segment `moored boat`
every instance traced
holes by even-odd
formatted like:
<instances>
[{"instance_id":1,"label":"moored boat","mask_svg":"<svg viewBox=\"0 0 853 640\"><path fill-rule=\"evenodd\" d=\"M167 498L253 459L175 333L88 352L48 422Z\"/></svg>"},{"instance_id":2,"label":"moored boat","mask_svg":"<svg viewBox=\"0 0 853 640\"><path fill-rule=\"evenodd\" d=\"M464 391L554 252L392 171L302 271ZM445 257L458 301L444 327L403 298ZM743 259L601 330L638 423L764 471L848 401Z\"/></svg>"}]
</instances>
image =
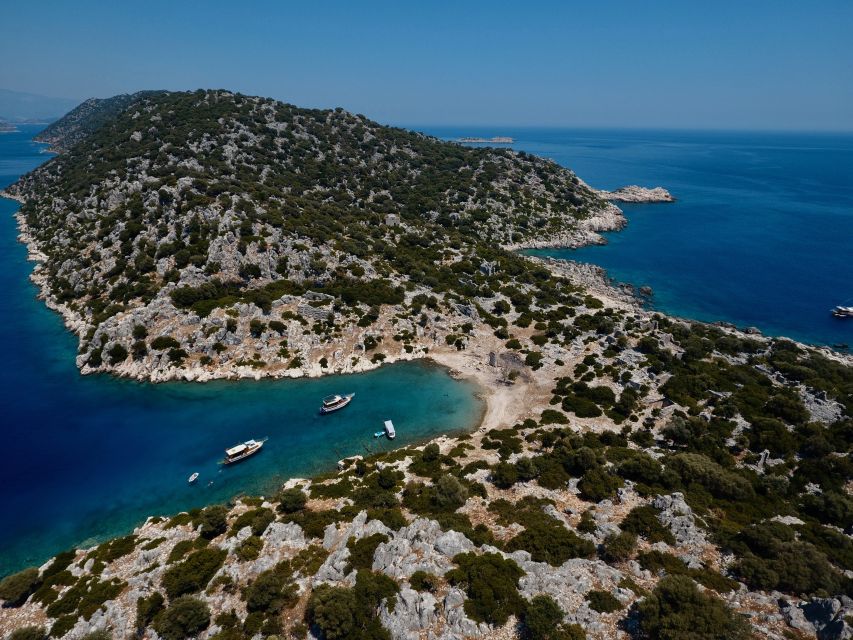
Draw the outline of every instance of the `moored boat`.
<instances>
[{"instance_id":1,"label":"moored boat","mask_svg":"<svg viewBox=\"0 0 853 640\"><path fill-rule=\"evenodd\" d=\"M190 475L188 479L188 483L192 484L196 482L199 476L199 472L195 472Z\"/></svg>"},{"instance_id":2,"label":"moored boat","mask_svg":"<svg viewBox=\"0 0 853 640\"><path fill-rule=\"evenodd\" d=\"M354 393L343 395L339 395L337 394L328 396L324 398L320 411L321 414L327 414L336 411L345 407L351 402L355 395Z\"/></svg>"},{"instance_id":3,"label":"moored boat","mask_svg":"<svg viewBox=\"0 0 853 640\"><path fill-rule=\"evenodd\" d=\"M235 463L243 460L260 451L267 438L259 440L248 440L243 443L234 446L225 450L226 457L222 460L222 464L226 465Z\"/></svg>"},{"instance_id":4,"label":"moored boat","mask_svg":"<svg viewBox=\"0 0 853 640\"><path fill-rule=\"evenodd\" d=\"M835 307L832 311L832 315L836 317L845 318L853 318L853 306L839 306L841 305Z\"/></svg>"},{"instance_id":5,"label":"moored boat","mask_svg":"<svg viewBox=\"0 0 853 640\"><path fill-rule=\"evenodd\" d=\"M382 431L375 432L374 435L375 438L386 437L393 440L396 436L395 428L391 420L386 420Z\"/></svg>"}]
</instances>

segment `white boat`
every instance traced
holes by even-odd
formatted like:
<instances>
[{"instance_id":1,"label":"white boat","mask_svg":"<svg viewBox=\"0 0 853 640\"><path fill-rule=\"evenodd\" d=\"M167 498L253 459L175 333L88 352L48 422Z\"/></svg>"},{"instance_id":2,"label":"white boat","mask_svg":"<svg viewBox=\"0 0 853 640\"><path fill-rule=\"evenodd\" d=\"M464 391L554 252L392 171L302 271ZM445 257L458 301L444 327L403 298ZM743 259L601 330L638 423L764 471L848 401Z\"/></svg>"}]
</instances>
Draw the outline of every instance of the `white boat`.
<instances>
[{"instance_id":1,"label":"white boat","mask_svg":"<svg viewBox=\"0 0 853 640\"><path fill-rule=\"evenodd\" d=\"M188 483L192 484L192 483L196 482L199 476L199 472L195 472L190 475L188 479Z\"/></svg>"},{"instance_id":2,"label":"white boat","mask_svg":"<svg viewBox=\"0 0 853 640\"><path fill-rule=\"evenodd\" d=\"M343 395L334 394L324 398L320 410L320 414L327 414L336 411L345 407L351 402L355 395L355 393Z\"/></svg>"},{"instance_id":3,"label":"white boat","mask_svg":"<svg viewBox=\"0 0 853 640\"><path fill-rule=\"evenodd\" d=\"M241 461L260 451L267 438L259 440L249 440L225 450L226 457L222 460L222 464L226 465L236 463Z\"/></svg>"},{"instance_id":4,"label":"white boat","mask_svg":"<svg viewBox=\"0 0 853 640\"><path fill-rule=\"evenodd\" d=\"M377 438L385 436L389 439L395 439L396 435L395 429L392 422L388 420L384 422L384 427L383 431L379 431L374 433L374 437Z\"/></svg>"},{"instance_id":5,"label":"white boat","mask_svg":"<svg viewBox=\"0 0 853 640\"><path fill-rule=\"evenodd\" d=\"M847 318L853 318L853 306L839 306L841 305L835 307L832 311L832 315L836 317Z\"/></svg>"}]
</instances>

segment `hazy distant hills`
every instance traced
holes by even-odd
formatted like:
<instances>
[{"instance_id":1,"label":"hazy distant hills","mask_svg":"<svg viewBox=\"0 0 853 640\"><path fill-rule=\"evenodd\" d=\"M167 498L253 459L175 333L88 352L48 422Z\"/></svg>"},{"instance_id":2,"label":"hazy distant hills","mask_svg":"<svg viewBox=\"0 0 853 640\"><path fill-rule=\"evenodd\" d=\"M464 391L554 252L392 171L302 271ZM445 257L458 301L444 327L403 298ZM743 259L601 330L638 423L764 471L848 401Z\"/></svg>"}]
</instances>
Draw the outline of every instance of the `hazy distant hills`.
<instances>
[{"instance_id":1,"label":"hazy distant hills","mask_svg":"<svg viewBox=\"0 0 853 640\"><path fill-rule=\"evenodd\" d=\"M79 101L71 99L50 97L14 91L0 88L0 121L7 121L11 123L20 123L30 121L51 121L60 117L76 106Z\"/></svg>"}]
</instances>

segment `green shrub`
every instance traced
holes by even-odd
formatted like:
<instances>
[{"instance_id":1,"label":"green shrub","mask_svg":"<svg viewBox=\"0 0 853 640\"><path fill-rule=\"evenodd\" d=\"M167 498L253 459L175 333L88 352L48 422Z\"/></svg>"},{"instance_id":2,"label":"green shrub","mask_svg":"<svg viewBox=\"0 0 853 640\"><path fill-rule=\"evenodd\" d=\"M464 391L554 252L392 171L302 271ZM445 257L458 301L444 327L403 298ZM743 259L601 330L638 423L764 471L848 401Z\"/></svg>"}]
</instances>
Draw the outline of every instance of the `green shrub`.
<instances>
[{"instance_id":1,"label":"green shrub","mask_svg":"<svg viewBox=\"0 0 853 640\"><path fill-rule=\"evenodd\" d=\"M629 531L624 530L617 534L608 536L605 540L602 549L602 557L605 561L610 563L623 562L631 558L636 547L637 542L637 538L635 534Z\"/></svg>"},{"instance_id":2,"label":"green shrub","mask_svg":"<svg viewBox=\"0 0 853 640\"><path fill-rule=\"evenodd\" d=\"M151 624L157 614L163 610L165 600L160 592L155 592L147 597L138 597L136 605L136 627L139 631L144 630L147 626Z\"/></svg>"},{"instance_id":3,"label":"green shrub","mask_svg":"<svg viewBox=\"0 0 853 640\"><path fill-rule=\"evenodd\" d=\"M60 598L47 607L48 616L56 618L64 615L75 614L87 620L107 601L115 599L124 589L128 585L115 578L108 581L100 581L97 576L82 576L76 583L63 593Z\"/></svg>"},{"instance_id":4,"label":"green shrub","mask_svg":"<svg viewBox=\"0 0 853 640\"><path fill-rule=\"evenodd\" d=\"M249 612L261 611L272 614L280 611L285 605L295 602L298 589L296 585L288 581L282 572L272 569L263 572L245 589L243 595Z\"/></svg>"},{"instance_id":5,"label":"green shrub","mask_svg":"<svg viewBox=\"0 0 853 640\"><path fill-rule=\"evenodd\" d=\"M124 346L119 343L115 343L109 350L107 353L110 360L110 364L115 365L120 363L124 361L129 355L127 350Z\"/></svg>"},{"instance_id":6,"label":"green shrub","mask_svg":"<svg viewBox=\"0 0 853 640\"><path fill-rule=\"evenodd\" d=\"M134 551L137 543L137 539L135 535L129 535L111 540L102 544L89 554L89 558L105 563L110 563Z\"/></svg>"},{"instance_id":7,"label":"green shrub","mask_svg":"<svg viewBox=\"0 0 853 640\"><path fill-rule=\"evenodd\" d=\"M609 591L597 590L591 590L586 594L586 598L589 603L590 608L600 613L611 613L624 607L617 598Z\"/></svg>"},{"instance_id":8,"label":"green shrub","mask_svg":"<svg viewBox=\"0 0 853 640\"><path fill-rule=\"evenodd\" d=\"M348 638L355 637L356 611L357 604L355 595L352 589L341 587L333 587L326 584L322 584L313 591L308 604L307 614L310 622L318 628L325 640L342 640Z\"/></svg>"},{"instance_id":9,"label":"green shrub","mask_svg":"<svg viewBox=\"0 0 853 640\"><path fill-rule=\"evenodd\" d=\"M551 409L547 409L542 412L540 420L541 424L568 424L568 418L561 412Z\"/></svg>"},{"instance_id":10,"label":"green shrub","mask_svg":"<svg viewBox=\"0 0 853 640\"><path fill-rule=\"evenodd\" d=\"M422 452L421 457L424 462L431 462L438 459L440 455L440 449L437 443L430 443L424 447Z\"/></svg>"},{"instance_id":11,"label":"green shrub","mask_svg":"<svg viewBox=\"0 0 853 640\"><path fill-rule=\"evenodd\" d=\"M259 555L264 545L264 541L258 536L252 535L247 538L236 548L235 553L241 561L248 561L256 559Z\"/></svg>"},{"instance_id":12,"label":"green shrub","mask_svg":"<svg viewBox=\"0 0 853 640\"><path fill-rule=\"evenodd\" d=\"M409 580L412 588L417 591L422 591L435 592L440 584L439 578L422 570L418 570L412 574Z\"/></svg>"},{"instance_id":13,"label":"green shrub","mask_svg":"<svg viewBox=\"0 0 853 640\"><path fill-rule=\"evenodd\" d=\"M749 500L755 495L752 485L742 476L726 469L702 454L688 453L682 453L674 455L667 463L667 468L676 472L685 484L696 483L701 485L714 496L718 498L733 500Z\"/></svg>"},{"instance_id":14,"label":"green shrub","mask_svg":"<svg viewBox=\"0 0 853 640\"><path fill-rule=\"evenodd\" d=\"M529 351L525 357L525 364L531 367L531 369L536 370L543 366L542 362L543 354L537 351Z\"/></svg>"},{"instance_id":15,"label":"green shrub","mask_svg":"<svg viewBox=\"0 0 853 640\"><path fill-rule=\"evenodd\" d=\"M45 580L65 570L76 557L76 551L72 550L67 550L56 555L50 565L46 568L42 574L42 579Z\"/></svg>"},{"instance_id":16,"label":"green shrub","mask_svg":"<svg viewBox=\"0 0 853 640\"><path fill-rule=\"evenodd\" d=\"M501 462L492 467L491 480L498 488L507 489L514 485L518 480L518 472L516 466L507 462Z\"/></svg>"},{"instance_id":17,"label":"green shrub","mask_svg":"<svg viewBox=\"0 0 853 640\"><path fill-rule=\"evenodd\" d=\"M622 479L600 467L596 467L586 472L579 482L578 487L581 497L585 500L593 502L597 502L614 497L617 491L623 484Z\"/></svg>"},{"instance_id":18,"label":"green shrub","mask_svg":"<svg viewBox=\"0 0 853 640\"><path fill-rule=\"evenodd\" d=\"M520 533L506 543L506 550L511 552L519 549L528 551L535 562L546 562L554 566L561 566L567 559L582 557L592 557L595 553L595 545L589 541L568 530L564 525L545 514L540 512L540 514L528 516L524 519L525 530Z\"/></svg>"},{"instance_id":19,"label":"green shrub","mask_svg":"<svg viewBox=\"0 0 853 640\"><path fill-rule=\"evenodd\" d=\"M199 534L206 539L211 540L227 530L227 522L228 510L225 506L219 505L214 505L204 509L200 514L196 523L200 525Z\"/></svg>"},{"instance_id":20,"label":"green shrub","mask_svg":"<svg viewBox=\"0 0 853 640\"><path fill-rule=\"evenodd\" d=\"M438 479L435 488L435 501L440 510L453 511L464 505L468 497L468 491L458 479L451 475L445 474Z\"/></svg>"},{"instance_id":21,"label":"green shrub","mask_svg":"<svg viewBox=\"0 0 853 640\"><path fill-rule=\"evenodd\" d=\"M579 625L567 625L563 622L565 614L554 599L547 595L537 595L526 604L523 616L524 633L523 637L529 640L585 640L586 634Z\"/></svg>"},{"instance_id":22,"label":"green shrub","mask_svg":"<svg viewBox=\"0 0 853 640\"><path fill-rule=\"evenodd\" d=\"M182 596L172 601L168 608L158 613L153 622L153 627L164 640L181 640L197 635L209 626L210 620L210 611L206 603L196 598L189 596Z\"/></svg>"},{"instance_id":23,"label":"green shrub","mask_svg":"<svg viewBox=\"0 0 853 640\"><path fill-rule=\"evenodd\" d=\"M452 560L459 566L444 575L450 584L464 588L468 597L464 604L465 613L474 620L500 626L506 623L510 615L520 615L524 608L524 601L518 593L517 586L519 578L524 575L524 571L514 562L494 553L487 553L480 555L466 553L455 556Z\"/></svg>"},{"instance_id":24,"label":"green shrub","mask_svg":"<svg viewBox=\"0 0 853 640\"><path fill-rule=\"evenodd\" d=\"M47 640L47 633L44 627L36 626L26 626L15 630L7 636L7 640Z\"/></svg>"},{"instance_id":25,"label":"green shrub","mask_svg":"<svg viewBox=\"0 0 853 640\"><path fill-rule=\"evenodd\" d=\"M658 517L660 510L650 505L634 507L623 520L620 526L623 530L645 538L649 543L664 542L670 545L675 545L676 541L672 533L665 527L661 523Z\"/></svg>"},{"instance_id":26,"label":"green shrub","mask_svg":"<svg viewBox=\"0 0 853 640\"><path fill-rule=\"evenodd\" d=\"M304 509L307 499L305 494L299 487L295 487L280 492L277 498L279 502L279 510L285 513L294 513Z\"/></svg>"},{"instance_id":27,"label":"green shrub","mask_svg":"<svg viewBox=\"0 0 853 640\"><path fill-rule=\"evenodd\" d=\"M16 607L22 605L33 592L38 588L40 581L39 571L36 567L31 567L6 577L0 583L0 599L5 600L5 606Z\"/></svg>"},{"instance_id":28,"label":"green shrub","mask_svg":"<svg viewBox=\"0 0 853 640\"><path fill-rule=\"evenodd\" d=\"M357 574L355 587L351 589L321 585L314 590L308 603L306 617L309 622L318 628L325 640L390 640L390 634L380 623L376 612L383 601L387 601L389 608L393 610L393 599L398 590L396 583L390 577L361 570Z\"/></svg>"},{"instance_id":29,"label":"green shrub","mask_svg":"<svg viewBox=\"0 0 853 640\"><path fill-rule=\"evenodd\" d=\"M53 638L62 638L75 626L79 618L76 614L66 614L57 618L51 627L48 635Z\"/></svg>"},{"instance_id":30,"label":"green shrub","mask_svg":"<svg viewBox=\"0 0 853 640\"><path fill-rule=\"evenodd\" d=\"M275 515L272 510L263 507L249 510L237 517L231 526L229 535L236 535L239 531L245 527L250 526L253 536L261 536L265 531L271 522L275 521Z\"/></svg>"},{"instance_id":31,"label":"green shrub","mask_svg":"<svg viewBox=\"0 0 853 640\"><path fill-rule=\"evenodd\" d=\"M176 349L180 347L180 343L174 338L170 336L159 336L150 343L150 347L155 350Z\"/></svg>"},{"instance_id":32,"label":"green shrub","mask_svg":"<svg viewBox=\"0 0 853 640\"><path fill-rule=\"evenodd\" d=\"M381 533L377 533L360 539L350 538L347 542L347 547L349 551L349 568L347 571L354 569L366 569L368 570L372 568L374 554L377 547L381 544L388 541L389 537Z\"/></svg>"},{"instance_id":33,"label":"green shrub","mask_svg":"<svg viewBox=\"0 0 853 640\"><path fill-rule=\"evenodd\" d=\"M748 640L751 636L750 628L744 620L730 610L719 598L700 593L693 581L685 576L667 576L660 581L652 593L637 605L640 632L643 638L665 640L708 639L731 640Z\"/></svg>"},{"instance_id":34,"label":"green shrub","mask_svg":"<svg viewBox=\"0 0 853 640\"><path fill-rule=\"evenodd\" d=\"M222 565L227 555L225 550L217 548L207 547L194 552L188 556L186 560L169 568L163 575L162 583L169 598L173 599L185 594L197 592L203 590Z\"/></svg>"}]
</instances>

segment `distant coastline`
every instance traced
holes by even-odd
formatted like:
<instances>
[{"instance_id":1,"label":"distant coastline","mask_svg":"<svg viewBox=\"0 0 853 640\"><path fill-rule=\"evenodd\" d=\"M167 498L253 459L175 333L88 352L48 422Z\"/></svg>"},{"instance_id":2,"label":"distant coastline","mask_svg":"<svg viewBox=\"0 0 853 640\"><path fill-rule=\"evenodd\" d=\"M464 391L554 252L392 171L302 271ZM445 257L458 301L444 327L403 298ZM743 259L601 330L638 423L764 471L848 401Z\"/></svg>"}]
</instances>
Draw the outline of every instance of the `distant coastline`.
<instances>
[{"instance_id":1,"label":"distant coastline","mask_svg":"<svg viewBox=\"0 0 853 640\"><path fill-rule=\"evenodd\" d=\"M457 142L464 143L489 144L512 144L515 142L514 138L506 136L495 136L490 138L476 137L461 137L457 139Z\"/></svg>"}]
</instances>

